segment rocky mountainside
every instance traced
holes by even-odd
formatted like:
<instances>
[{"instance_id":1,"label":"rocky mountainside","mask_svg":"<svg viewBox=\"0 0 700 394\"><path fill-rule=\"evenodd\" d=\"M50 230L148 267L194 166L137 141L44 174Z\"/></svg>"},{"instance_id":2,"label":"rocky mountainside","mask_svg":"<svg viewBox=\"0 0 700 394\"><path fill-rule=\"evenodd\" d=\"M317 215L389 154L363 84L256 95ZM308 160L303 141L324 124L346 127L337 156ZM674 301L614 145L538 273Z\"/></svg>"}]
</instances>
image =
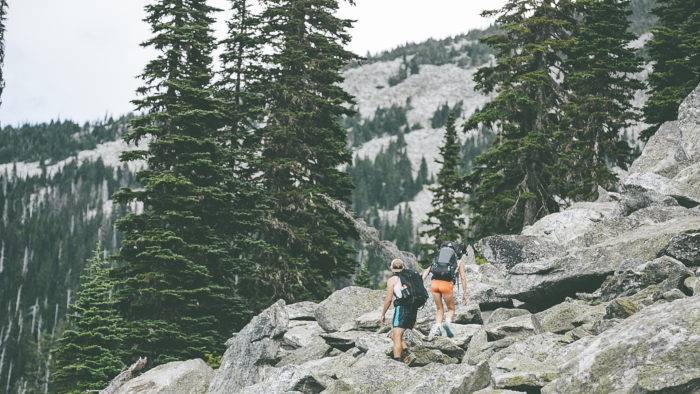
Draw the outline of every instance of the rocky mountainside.
<instances>
[{"instance_id":1,"label":"rocky mountainside","mask_svg":"<svg viewBox=\"0 0 700 394\"><path fill-rule=\"evenodd\" d=\"M117 393L168 393L397 392L424 393L440 392L645 393L700 393L700 164L700 85L682 104L677 121L667 123L649 142L615 192L601 191L597 202L575 204L572 208L546 217L518 235L488 237L474 245L485 261L482 265L472 261L467 266L470 303L458 305L452 340L441 336L428 341L426 335L435 314L430 304L420 310L417 325L407 340L415 358L411 366L389 359L388 328L377 324L383 292L351 286L338 291L319 304L305 302L286 306L282 300L269 307L229 340L219 369L213 370L199 359L161 365L125 383Z\"/></svg>"}]
</instances>

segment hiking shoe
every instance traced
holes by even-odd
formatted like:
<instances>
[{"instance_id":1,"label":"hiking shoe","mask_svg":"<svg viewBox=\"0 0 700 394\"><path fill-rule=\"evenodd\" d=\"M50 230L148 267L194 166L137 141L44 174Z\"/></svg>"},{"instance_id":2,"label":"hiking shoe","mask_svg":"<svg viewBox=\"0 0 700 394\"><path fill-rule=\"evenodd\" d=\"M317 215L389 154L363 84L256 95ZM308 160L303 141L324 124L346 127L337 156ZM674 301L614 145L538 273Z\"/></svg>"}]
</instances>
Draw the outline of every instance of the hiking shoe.
<instances>
[{"instance_id":1,"label":"hiking shoe","mask_svg":"<svg viewBox=\"0 0 700 394\"><path fill-rule=\"evenodd\" d=\"M435 336L440 336L442 335L442 331L441 328L438 324L434 324L431 329L428 335L428 340L432 340Z\"/></svg>"},{"instance_id":2,"label":"hiking shoe","mask_svg":"<svg viewBox=\"0 0 700 394\"><path fill-rule=\"evenodd\" d=\"M454 335L451 329L448 322L444 322L442 326L442 327L446 334L448 338L450 338L454 337Z\"/></svg>"}]
</instances>

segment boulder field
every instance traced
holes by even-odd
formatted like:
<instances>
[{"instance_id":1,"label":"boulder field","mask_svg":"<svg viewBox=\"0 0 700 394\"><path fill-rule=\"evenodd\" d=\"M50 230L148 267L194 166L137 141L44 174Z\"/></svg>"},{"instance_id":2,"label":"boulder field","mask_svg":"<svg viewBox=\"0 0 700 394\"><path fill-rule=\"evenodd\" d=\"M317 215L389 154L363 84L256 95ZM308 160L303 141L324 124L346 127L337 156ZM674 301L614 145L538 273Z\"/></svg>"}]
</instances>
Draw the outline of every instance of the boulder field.
<instances>
[{"instance_id":1,"label":"boulder field","mask_svg":"<svg viewBox=\"0 0 700 394\"><path fill-rule=\"evenodd\" d=\"M484 261L467 264L469 303L458 305L453 338L426 338L436 310L431 301L419 311L417 326L406 337L415 361L410 365L390 360L389 328L378 325L383 291L354 287L342 288L320 303L287 304L281 300L266 309L227 342L227 350L217 371L198 359L161 365L129 381L119 389L120 393L437 393L700 393L700 86L680 105L679 120L666 123L650 140L628 173L621 172L617 191L599 190L598 201L578 203L544 218L516 235L493 236L481 240L474 246Z\"/></svg>"}]
</instances>

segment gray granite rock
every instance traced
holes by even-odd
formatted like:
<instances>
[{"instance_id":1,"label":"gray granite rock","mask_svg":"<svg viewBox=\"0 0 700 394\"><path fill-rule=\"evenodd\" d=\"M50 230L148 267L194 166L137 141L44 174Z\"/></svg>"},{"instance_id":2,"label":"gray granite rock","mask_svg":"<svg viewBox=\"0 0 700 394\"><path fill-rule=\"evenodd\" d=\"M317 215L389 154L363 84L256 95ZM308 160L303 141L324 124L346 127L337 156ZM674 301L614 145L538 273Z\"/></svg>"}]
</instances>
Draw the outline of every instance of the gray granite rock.
<instances>
[{"instance_id":1,"label":"gray granite rock","mask_svg":"<svg viewBox=\"0 0 700 394\"><path fill-rule=\"evenodd\" d=\"M700 358L697 353L700 346L700 297L688 297L683 299L651 306L640 311L634 315L590 340L577 356L565 362L558 378L543 388L542 393L637 392L643 393L660 392L690 392L700 389Z\"/></svg>"},{"instance_id":2,"label":"gray granite rock","mask_svg":"<svg viewBox=\"0 0 700 394\"><path fill-rule=\"evenodd\" d=\"M315 317L321 327L328 332L339 331L344 325L349 324L351 329L353 328L355 319L369 312L380 309L384 294L384 292L379 290L372 290L360 287L350 286L334 292L331 296L319 304L318 308L315 311Z\"/></svg>"},{"instance_id":3,"label":"gray granite rock","mask_svg":"<svg viewBox=\"0 0 700 394\"><path fill-rule=\"evenodd\" d=\"M315 320L315 312L318 307L318 304L313 302L307 301L297 303L284 306L290 320Z\"/></svg>"},{"instance_id":4,"label":"gray granite rock","mask_svg":"<svg viewBox=\"0 0 700 394\"><path fill-rule=\"evenodd\" d=\"M200 359L193 360L173 362L157 366L130 380L116 391L117 394L200 394L206 393L208 387L214 375L213 369Z\"/></svg>"},{"instance_id":5,"label":"gray granite rock","mask_svg":"<svg viewBox=\"0 0 700 394\"><path fill-rule=\"evenodd\" d=\"M237 334L223 356L220 368L216 372L207 392L214 393L229 393L239 391L244 387L258 383L261 367L277 364L280 353L280 344L277 340L281 338L287 330L289 321L284 301L280 300L257 316Z\"/></svg>"}]
</instances>

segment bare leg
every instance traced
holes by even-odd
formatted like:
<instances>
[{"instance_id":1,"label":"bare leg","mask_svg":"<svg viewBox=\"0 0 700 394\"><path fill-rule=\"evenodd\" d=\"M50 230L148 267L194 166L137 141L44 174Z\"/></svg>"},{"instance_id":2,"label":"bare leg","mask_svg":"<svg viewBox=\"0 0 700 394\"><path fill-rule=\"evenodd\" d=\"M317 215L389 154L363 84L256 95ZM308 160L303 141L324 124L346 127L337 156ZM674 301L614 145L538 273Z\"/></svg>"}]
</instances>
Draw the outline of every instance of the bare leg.
<instances>
[{"instance_id":1,"label":"bare leg","mask_svg":"<svg viewBox=\"0 0 700 394\"><path fill-rule=\"evenodd\" d=\"M439 326L441 324L443 320L444 310L442 299L442 295L439 293L432 292L434 293L432 293L436 307L436 322Z\"/></svg>"},{"instance_id":2,"label":"bare leg","mask_svg":"<svg viewBox=\"0 0 700 394\"><path fill-rule=\"evenodd\" d=\"M447 304L447 322L452 323L454 319L455 311L455 300L454 293L447 295L444 296L445 303Z\"/></svg>"},{"instance_id":3,"label":"bare leg","mask_svg":"<svg viewBox=\"0 0 700 394\"><path fill-rule=\"evenodd\" d=\"M392 331L393 351L394 359L400 359L402 351L402 347L404 343L403 338L403 334L406 329L395 327Z\"/></svg>"}]
</instances>

